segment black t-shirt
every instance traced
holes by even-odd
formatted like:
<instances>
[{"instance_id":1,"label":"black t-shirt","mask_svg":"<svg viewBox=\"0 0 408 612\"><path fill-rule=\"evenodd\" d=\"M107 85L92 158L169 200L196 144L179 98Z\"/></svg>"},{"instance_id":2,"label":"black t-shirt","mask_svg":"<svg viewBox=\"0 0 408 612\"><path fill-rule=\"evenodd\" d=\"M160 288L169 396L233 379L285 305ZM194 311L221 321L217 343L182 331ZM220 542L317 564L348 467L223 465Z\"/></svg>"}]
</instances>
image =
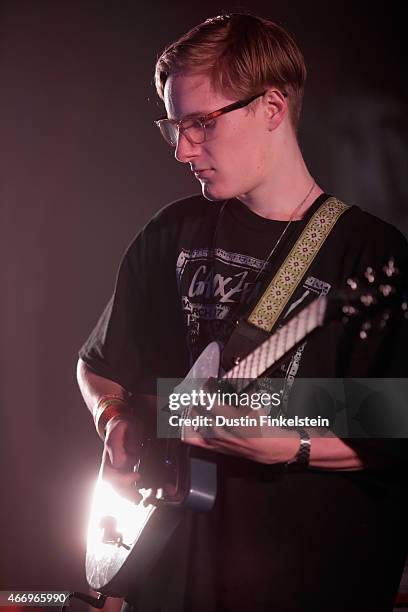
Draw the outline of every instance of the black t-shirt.
<instances>
[{"instance_id":1,"label":"black t-shirt","mask_svg":"<svg viewBox=\"0 0 408 612\"><path fill-rule=\"evenodd\" d=\"M279 267L292 244L314 212L327 196L323 194L314 203L303 220L292 222L271 261L264 261L287 225L286 221L269 220L254 214L238 200L229 201L220 216L221 203L210 203L200 196L194 196L171 204L156 215L129 246L121 263L114 294L89 338L80 351L81 358L95 371L122 384L131 391L142 376L183 376L208 342L215 338L223 344L231 332L237 315L247 314L266 282ZM339 220L288 305L284 316L310 295L325 295L334 289L346 286L346 279L361 276L368 265L378 270L391 255L399 261L407 258L406 239L394 227L353 206ZM323 377L340 375L373 376L382 373L384 353L372 349L374 337L367 344L371 348L350 362L350 351L344 363L339 363L338 343L344 338L339 325L335 332L330 328L331 341L328 345L323 332L314 338L317 347L311 359L302 358L302 375ZM397 364L392 375L399 376Z\"/></svg>"},{"instance_id":2,"label":"black t-shirt","mask_svg":"<svg viewBox=\"0 0 408 612\"><path fill-rule=\"evenodd\" d=\"M176 610L175 599L184 599L185 610L276 610L280 612L304 610L388 610L403 562L406 540L403 519L404 491L399 470L405 453L403 443L374 441L375 452L398 458L393 471L336 472L311 469L304 473L286 474L276 466L265 466L240 459L219 456L219 493L214 511L206 515L189 515L169 549L169 553L139 598L142 610ZM247 314L315 210L328 195L319 196L302 220L290 223L261 218L236 199L226 203L210 203L199 195L173 203L158 213L129 246L120 266L115 291L92 334L80 351L80 357L97 373L118 382L133 393L155 384L156 377L182 377L209 341L215 339L224 345L238 316ZM324 295L346 284L347 278L362 276L367 265L378 271L390 256L404 267L408 252L405 239L394 227L353 206L342 215L286 307L282 318L315 295ZM406 328L392 323L384 330L377 330L363 343L339 322L307 339L280 365L279 376L337 377L406 376L406 363L401 349ZM183 581L172 562L174 550L183 543L184 559ZM360 442L348 441L363 454L368 448ZM180 589L180 579L186 590L184 598L174 593ZM159 607L157 585L166 607ZM178 581L163 573L176 571ZM267 257L278 240L278 245L269 261Z\"/></svg>"}]
</instances>

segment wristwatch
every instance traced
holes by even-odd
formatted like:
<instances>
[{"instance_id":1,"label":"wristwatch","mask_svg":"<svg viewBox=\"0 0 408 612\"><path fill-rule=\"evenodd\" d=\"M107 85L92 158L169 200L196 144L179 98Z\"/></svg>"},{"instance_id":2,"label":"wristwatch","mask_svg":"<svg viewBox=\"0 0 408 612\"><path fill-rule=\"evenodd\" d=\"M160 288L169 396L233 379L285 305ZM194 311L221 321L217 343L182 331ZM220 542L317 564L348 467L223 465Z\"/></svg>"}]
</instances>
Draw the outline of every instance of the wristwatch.
<instances>
[{"instance_id":1,"label":"wristwatch","mask_svg":"<svg viewBox=\"0 0 408 612\"><path fill-rule=\"evenodd\" d=\"M295 456L284 464L286 468L298 467L301 468L307 468L309 464L310 459L311 441L310 437L307 431L303 428L299 428L296 430L300 436L300 445L298 450Z\"/></svg>"}]
</instances>

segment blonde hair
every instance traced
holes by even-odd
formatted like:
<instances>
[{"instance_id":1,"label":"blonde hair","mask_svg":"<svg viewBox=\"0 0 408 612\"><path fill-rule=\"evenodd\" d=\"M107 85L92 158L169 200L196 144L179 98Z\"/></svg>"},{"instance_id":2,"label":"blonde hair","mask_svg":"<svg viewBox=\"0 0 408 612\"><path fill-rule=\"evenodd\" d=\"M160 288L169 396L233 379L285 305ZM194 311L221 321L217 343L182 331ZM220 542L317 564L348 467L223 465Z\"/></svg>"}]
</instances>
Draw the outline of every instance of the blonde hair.
<instances>
[{"instance_id":1,"label":"blonde hair","mask_svg":"<svg viewBox=\"0 0 408 612\"><path fill-rule=\"evenodd\" d=\"M182 74L206 74L210 79L214 90L218 93L222 92L234 99L245 99L272 86L287 93L291 122L296 132L302 105L304 86L307 72L303 56L292 37L283 27L263 18L247 14L235 13L213 17L194 27L178 40L166 47L157 60L155 72L155 84L158 95L163 101L165 84L169 75Z\"/></svg>"}]
</instances>

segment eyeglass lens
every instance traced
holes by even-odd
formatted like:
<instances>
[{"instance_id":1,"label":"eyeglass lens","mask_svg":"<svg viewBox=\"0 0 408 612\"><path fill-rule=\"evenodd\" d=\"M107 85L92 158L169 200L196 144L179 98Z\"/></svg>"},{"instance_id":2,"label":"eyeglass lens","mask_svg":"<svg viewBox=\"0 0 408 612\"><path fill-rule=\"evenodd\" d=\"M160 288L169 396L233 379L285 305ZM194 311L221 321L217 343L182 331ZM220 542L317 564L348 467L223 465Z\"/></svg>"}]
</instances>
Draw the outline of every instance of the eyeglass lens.
<instances>
[{"instance_id":1,"label":"eyeglass lens","mask_svg":"<svg viewBox=\"0 0 408 612\"><path fill-rule=\"evenodd\" d=\"M204 127L200 121L196 119L186 119L181 122L180 127L180 131L187 136L188 139L197 144L203 143L205 139ZM177 124L165 120L160 123L160 130L166 142L172 146L176 146L177 142L178 132L179 129Z\"/></svg>"}]
</instances>

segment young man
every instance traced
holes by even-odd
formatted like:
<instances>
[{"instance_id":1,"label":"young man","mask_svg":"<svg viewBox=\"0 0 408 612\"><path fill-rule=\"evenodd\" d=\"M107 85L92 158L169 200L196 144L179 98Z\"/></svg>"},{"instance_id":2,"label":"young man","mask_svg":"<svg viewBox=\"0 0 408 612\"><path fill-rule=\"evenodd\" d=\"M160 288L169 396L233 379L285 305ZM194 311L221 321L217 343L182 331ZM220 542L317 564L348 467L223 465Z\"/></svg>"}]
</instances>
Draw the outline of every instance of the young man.
<instances>
[{"instance_id":1,"label":"young man","mask_svg":"<svg viewBox=\"0 0 408 612\"><path fill-rule=\"evenodd\" d=\"M156 88L165 105L167 117L156 122L165 140L175 148L175 159L188 165L200 183L202 194L178 201L160 211L134 240L122 260L115 291L93 333L80 351L77 380L104 443L103 471L126 494L140 477L131 470L136 461L128 440L143 427L141 420L127 416L131 394L133 398L159 377L182 377L211 339L225 347L237 321L248 316L314 214L329 197L307 170L296 136L306 75L303 57L290 35L282 27L259 17L236 14L207 19L165 50L156 63ZM308 431L283 431L272 437L244 437L237 431L214 426L211 439L199 430L183 442L205 449L217 457L219 489L214 509L209 513L188 515L144 589L130 602L136 610L299 611L391 610L405 558L404 497L401 479L404 452L394 443L325 437L309 438ZM398 262L406 259L406 241L396 229L355 207L344 208L334 197L334 207L342 212L326 240L321 235L320 250L285 306L273 329L304 301L345 286L349 277L363 274L368 266L378 270L391 256ZM282 377L289 387L296 377L332 377L407 376L397 350L397 325L392 325L361 342L358 333L348 333L340 321L299 344L269 375ZM297 470L287 469L291 463L299 464Z\"/></svg>"}]
</instances>

